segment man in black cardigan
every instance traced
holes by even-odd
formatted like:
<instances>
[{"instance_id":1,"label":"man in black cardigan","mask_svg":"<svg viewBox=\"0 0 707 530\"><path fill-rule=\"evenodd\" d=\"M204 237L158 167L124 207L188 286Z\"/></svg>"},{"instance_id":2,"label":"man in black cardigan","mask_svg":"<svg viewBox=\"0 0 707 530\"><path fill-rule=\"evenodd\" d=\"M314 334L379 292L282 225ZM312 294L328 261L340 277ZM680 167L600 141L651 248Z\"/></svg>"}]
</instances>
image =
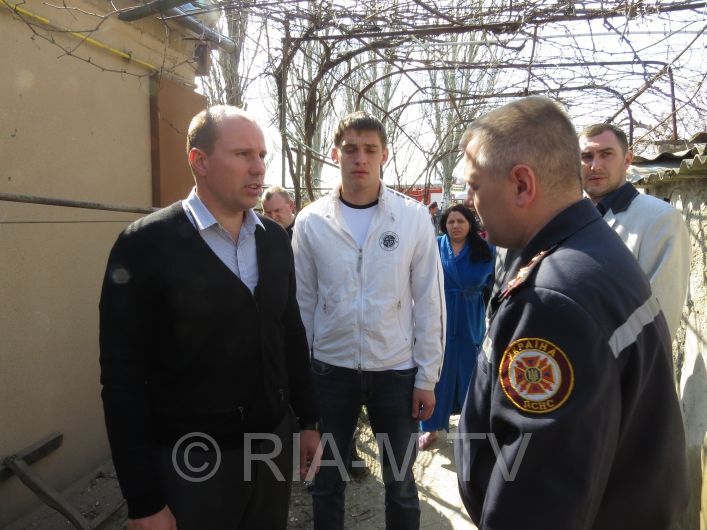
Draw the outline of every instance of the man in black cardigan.
<instances>
[{"instance_id":1,"label":"man in black cardigan","mask_svg":"<svg viewBox=\"0 0 707 530\"><path fill-rule=\"evenodd\" d=\"M300 429L300 476L304 476L313 465L319 438L315 423L317 416L311 396L308 346L295 295L295 279L292 254L287 234L276 223L256 215L252 210L263 188L265 143L261 129L247 113L233 107L219 106L200 112L190 123L187 144L188 159L196 184L189 197L131 224L122 232L110 253L100 303L101 384L107 430L120 486L128 505L128 529L220 530L259 527L285 530L293 469L292 433Z\"/></svg>"}]
</instances>

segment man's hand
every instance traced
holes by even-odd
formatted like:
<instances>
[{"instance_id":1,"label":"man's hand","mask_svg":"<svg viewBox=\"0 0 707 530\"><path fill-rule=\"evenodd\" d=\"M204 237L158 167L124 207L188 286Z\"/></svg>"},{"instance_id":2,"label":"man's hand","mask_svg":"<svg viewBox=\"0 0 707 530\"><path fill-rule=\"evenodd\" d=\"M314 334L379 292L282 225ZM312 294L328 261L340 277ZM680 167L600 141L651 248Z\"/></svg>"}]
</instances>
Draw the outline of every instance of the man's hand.
<instances>
[{"instance_id":1,"label":"man's hand","mask_svg":"<svg viewBox=\"0 0 707 530\"><path fill-rule=\"evenodd\" d=\"M168 506L165 506L162 510L150 516L137 519L129 519L127 525L126 530L177 530L176 520Z\"/></svg>"},{"instance_id":2,"label":"man's hand","mask_svg":"<svg viewBox=\"0 0 707 530\"><path fill-rule=\"evenodd\" d=\"M300 433L300 467L299 471L301 480L313 480L315 474L319 472L322 450L320 446L320 433L315 430L302 430Z\"/></svg>"},{"instance_id":3,"label":"man's hand","mask_svg":"<svg viewBox=\"0 0 707 530\"><path fill-rule=\"evenodd\" d=\"M422 421L430 418L434 410L435 404L435 395L433 390L424 390L414 387L412 395L412 417Z\"/></svg>"}]
</instances>

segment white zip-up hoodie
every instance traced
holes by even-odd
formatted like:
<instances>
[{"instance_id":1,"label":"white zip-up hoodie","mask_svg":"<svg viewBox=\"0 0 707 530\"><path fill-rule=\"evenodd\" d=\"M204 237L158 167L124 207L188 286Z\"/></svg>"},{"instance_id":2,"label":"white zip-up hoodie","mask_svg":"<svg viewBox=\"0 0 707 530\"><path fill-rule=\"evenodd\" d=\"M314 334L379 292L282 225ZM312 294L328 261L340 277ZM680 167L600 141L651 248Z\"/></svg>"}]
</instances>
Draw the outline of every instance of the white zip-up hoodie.
<instances>
[{"instance_id":1,"label":"white zip-up hoodie","mask_svg":"<svg viewBox=\"0 0 707 530\"><path fill-rule=\"evenodd\" d=\"M367 371L377 371L396 368L407 363L418 367L415 386L424 390L433 390L441 371L444 347L446 318L443 284L443 274L432 223L425 207L416 201L387 187L381 181L378 208L372 220L363 246L359 248L341 213L340 184L331 193L308 206L298 214L292 239L297 282L297 297L313 358L336 366Z\"/></svg>"}]
</instances>

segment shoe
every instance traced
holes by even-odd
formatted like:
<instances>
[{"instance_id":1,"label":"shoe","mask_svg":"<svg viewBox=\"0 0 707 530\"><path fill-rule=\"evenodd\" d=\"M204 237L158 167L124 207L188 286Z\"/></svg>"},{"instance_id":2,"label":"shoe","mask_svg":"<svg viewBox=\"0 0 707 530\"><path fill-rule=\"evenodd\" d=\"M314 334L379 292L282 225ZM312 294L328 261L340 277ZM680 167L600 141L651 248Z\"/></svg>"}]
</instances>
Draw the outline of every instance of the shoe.
<instances>
[{"instance_id":1,"label":"shoe","mask_svg":"<svg viewBox=\"0 0 707 530\"><path fill-rule=\"evenodd\" d=\"M436 430L432 432L424 432L419 436L418 441L418 448L421 452L427 450L434 444L438 437Z\"/></svg>"},{"instance_id":2,"label":"shoe","mask_svg":"<svg viewBox=\"0 0 707 530\"><path fill-rule=\"evenodd\" d=\"M369 474L370 470L365 462L358 454L356 448L354 444L352 444L348 462L347 463L347 470L351 477L355 479L359 479L364 477Z\"/></svg>"}]
</instances>

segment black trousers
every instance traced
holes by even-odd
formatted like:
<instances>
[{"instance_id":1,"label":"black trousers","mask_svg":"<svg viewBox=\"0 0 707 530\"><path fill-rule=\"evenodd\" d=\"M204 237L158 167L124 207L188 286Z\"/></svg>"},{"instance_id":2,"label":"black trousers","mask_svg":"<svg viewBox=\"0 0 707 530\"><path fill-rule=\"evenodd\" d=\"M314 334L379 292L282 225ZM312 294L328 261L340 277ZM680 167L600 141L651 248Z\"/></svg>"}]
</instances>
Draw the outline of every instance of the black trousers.
<instances>
[{"instance_id":1,"label":"black trousers","mask_svg":"<svg viewBox=\"0 0 707 530\"><path fill-rule=\"evenodd\" d=\"M184 437L173 447L159 449L157 455L157 462L167 503L176 519L179 530L248 530L253 529L286 530L294 464L292 446L294 419L288 412L273 433L247 435L244 449L226 451L214 450L212 440L200 433L193 433Z\"/></svg>"}]
</instances>

